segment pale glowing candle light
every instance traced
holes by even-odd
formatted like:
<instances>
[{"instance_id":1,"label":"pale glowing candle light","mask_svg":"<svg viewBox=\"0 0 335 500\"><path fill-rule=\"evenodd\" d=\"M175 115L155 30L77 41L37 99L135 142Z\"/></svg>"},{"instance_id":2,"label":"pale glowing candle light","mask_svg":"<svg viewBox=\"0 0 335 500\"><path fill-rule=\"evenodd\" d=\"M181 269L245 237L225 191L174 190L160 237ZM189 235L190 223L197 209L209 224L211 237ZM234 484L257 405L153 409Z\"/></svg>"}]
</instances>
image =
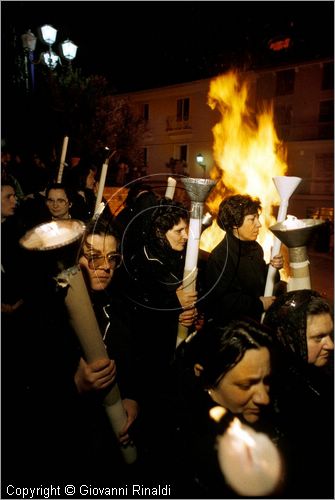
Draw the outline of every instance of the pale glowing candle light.
<instances>
[{"instance_id":1,"label":"pale glowing candle light","mask_svg":"<svg viewBox=\"0 0 335 500\"><path fill-rule=\"evenodd\" d=\"M287 215L287 216L286 220L282 222L283 230L288 229L286 230L294 229L298 229L306 226L305 222L302 220L297 219L297 217L291 215Z\"/></svg>"},{"instance_id":2,"label":"pale glowing candle light","mask_svg":"<svg viewBox=\"0 0 335 500\"><path fill-rule=\"evenodd\" d=\"M245 425L235 418L224 434L218 438L218 457L220 466L227 482L239 495L256 497L270 495L278 486L281 478L282 470L282 466L280 454L275 446L266 434L257 432Z\"/></svg>"},{"instance_id":3,"label":"pale glowing candle light","mask_svg":"<svg viewBox=\"0 0 335 500\"><path fill-rule=\"evenodd\" d=\"M173 199L176 186L176 182L177 183L175 179L171 177L168 177L168 183L165 194L165 198Z\"/></svg>"}]
</instances>

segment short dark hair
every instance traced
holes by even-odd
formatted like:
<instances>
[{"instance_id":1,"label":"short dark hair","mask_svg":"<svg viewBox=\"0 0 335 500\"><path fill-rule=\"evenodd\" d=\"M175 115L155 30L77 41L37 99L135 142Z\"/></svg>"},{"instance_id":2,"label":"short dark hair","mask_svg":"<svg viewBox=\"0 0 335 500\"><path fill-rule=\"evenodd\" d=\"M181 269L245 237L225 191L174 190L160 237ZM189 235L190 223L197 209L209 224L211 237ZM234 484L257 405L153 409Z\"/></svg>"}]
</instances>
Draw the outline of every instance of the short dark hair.
<instances>
[{"instance_id":1,"label":"short dark hair","mask_svg":"<svg viewBox=\"0 0 335 500\"><path fill-rule=\"evenodd\" d=\"M53 182L47 186L46 193L46 199L48 198L50 190L54 189L55 190L59 189L64 191L69 201L69 202L73 202L74 194L71 188L67 185L63 183L61 183Z\"/></svg>"},{"instance_id":2,"label":"short dark hair","mask_svg":"<svg viewBox=\"0 0 335 500\"><path fill-rule=\"evenodd\" d=\"M267 347L271 355L272 349L272 340L268 329L262 325L254 321L238 320L233 320L224 326L218 326L210 322L191 339L189 343L191 355L191 359L193 364L199 363L203 368L200 374L199 379L201 386L205 389L216 387L222 378L236 365L240 362L247 350Z\"/></svg>"},{"instance_id":3,"label":"short dark hair","mask_svg":"<svg viewBox=\"0 0 335 500\"><path fill-rule=\"evenodd\" d=\"M167 231L173 228L174 225L178 224L180 220L185 220L188 224L189 218L189 212L185 206L181 203L176 201L165 198L164 197L154 209L151 216L151 220L149 234L149 238L161 240L162 244L166 239L165 235Z\"/></svg>"},{"instance_id":4,"label":"short dark hair","mask_svg":"<svg viewBox=\"0 0 335 500\"><path fill-rule=\"evenodd\" d=\"M120 239L120 234L119 229L115 221L114 217L108 217L110 218L99 216L101 217L91 219L86 226L84 241L88 237L86 236L95 234L103 236L113 236L116 240L119 245Z\"/></svg>"},{"instance_id":5,"label":"short dark hair","mask_svg":"<svg viewBox=\"0 0 335 500\"><path fill-rule=\"evenodd\" d=\"M253 198L248 195L233 195L227 197L220 203L218 216L217 218L217 222L220 228L226 231L232 231L234 227L240 227L243 223L245 215L259 214L262 208L259 198Z\"/></svg>"}]
</instances>

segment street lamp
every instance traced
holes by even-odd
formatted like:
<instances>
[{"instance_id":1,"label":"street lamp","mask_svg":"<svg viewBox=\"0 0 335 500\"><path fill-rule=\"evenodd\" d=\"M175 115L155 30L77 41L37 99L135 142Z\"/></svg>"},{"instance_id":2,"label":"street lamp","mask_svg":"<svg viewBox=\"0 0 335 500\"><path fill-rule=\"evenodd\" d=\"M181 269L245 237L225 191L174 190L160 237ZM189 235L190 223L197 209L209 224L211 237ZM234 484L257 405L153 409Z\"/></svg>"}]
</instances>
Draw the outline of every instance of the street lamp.
<instances>
[{"instance_id":1,"label":"street lamp","mask_svg":"<svg viewBox=\"0 0 335 500\"><path fill-rule=\"evenodd\" d=\"M48 47L48 52L42 52L40 56L40 61L51 69L55 69L58 64L61 64L61 58L51 49L56 40L57 34L57 29L50 25L45 24L39 30L41 39ZM21 36L23 46L26 56L26 64L28 64L28 58L32 63L32 53L35 49L37 39L30 29L26 33ZM67 39L61 45L61 56L70 62L76 57L77 47L71 40Z\"/></svg>"},{"instance_id":2,"label":"street lamp","mask_svg":"<svg viewBox=\"0 0 335 500\"><path fill-rule=\"evenodd\" d=\"M49 46L48 52L43 52L41 55L41 59L43 63L47 65L50 69L54 69L61 60L59 56L52 50L52 45L56 42L57 30L50 25L43 25L40 29L42 41ZM70 62L76 57L77 47L73 42L68 39L61 44L61 55Z\"/></svg>"},{"instance_id":3,"label":"street lamp","mask_svg":"<svg viewBox=\"0 0 335 500\"><path fill-rule=\"evenodd\" d=\"M198 153L196 157L196 160L199 165L205 170L206 170L206 164L204 162L204 155L203 157L202 153Z\"/></svg>"}]
</instances>

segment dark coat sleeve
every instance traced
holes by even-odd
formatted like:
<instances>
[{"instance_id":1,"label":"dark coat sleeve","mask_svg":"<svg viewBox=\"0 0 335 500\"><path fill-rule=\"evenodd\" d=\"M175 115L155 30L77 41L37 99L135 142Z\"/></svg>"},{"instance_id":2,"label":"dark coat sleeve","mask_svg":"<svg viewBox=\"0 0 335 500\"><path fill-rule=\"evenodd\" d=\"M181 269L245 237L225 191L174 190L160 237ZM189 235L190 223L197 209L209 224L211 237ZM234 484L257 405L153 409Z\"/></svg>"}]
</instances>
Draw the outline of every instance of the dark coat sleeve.
<instances>
[{"instance_id":1,"label":"dark coat sleeve","mask_svg":"<svg viewBox=\"0 0 335 500\"><path fill-rule=\"evenodd\" d=\"M118 383L122 399L131 399L138 400L138 384L139 371L137 368L137 361L135 356L133 340L128 327L123 321L114 314L113 314L110 319L107 335L105 341L107 347L107 351L110 358L115 360L117 372L117 383Z\"/></svg>"},{"instance_id":2,"label":"dark coat sleeve","mask_svg":"<svg viewBox=\"0 0 335 500\"><path fill-rule=\"evenodd\" d=\"M266 266L261 247L257 248L252 252L245 255L239 255L231 250L223 241L213 251L208 259L205 274L205 279L207 295L206 300L206 306L207 314L220 322L239 317L246 316L256 319L260 319L263 309L263 305L259 297L263 295L266 275Z\"/></svg>"}]
</instances>

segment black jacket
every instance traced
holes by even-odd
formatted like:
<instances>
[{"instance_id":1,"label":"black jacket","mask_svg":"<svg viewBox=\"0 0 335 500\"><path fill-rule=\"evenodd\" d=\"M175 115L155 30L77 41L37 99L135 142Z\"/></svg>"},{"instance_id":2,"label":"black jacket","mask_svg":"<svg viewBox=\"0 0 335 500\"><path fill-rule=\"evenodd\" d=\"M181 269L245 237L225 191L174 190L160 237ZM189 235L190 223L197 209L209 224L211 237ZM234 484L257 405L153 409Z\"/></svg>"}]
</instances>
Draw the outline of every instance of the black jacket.
<instances>
[{"instance_id":1,"label":"black jacket","mask_svg":"<svg viewBox=\"0 0 335 500\"><path fill-rule=\"evenodd\" d=\"M224 238L213 250L208 258L205 273L205 289L206 293L204 301L207 316L220 324L245 316L260 320L263 310L263 305L259 297L264 295L267 272L267 266L264 260L262 247L255 241L243 241L237 238L231 233L227 232Z\"/></svg>"}]
</instances>

